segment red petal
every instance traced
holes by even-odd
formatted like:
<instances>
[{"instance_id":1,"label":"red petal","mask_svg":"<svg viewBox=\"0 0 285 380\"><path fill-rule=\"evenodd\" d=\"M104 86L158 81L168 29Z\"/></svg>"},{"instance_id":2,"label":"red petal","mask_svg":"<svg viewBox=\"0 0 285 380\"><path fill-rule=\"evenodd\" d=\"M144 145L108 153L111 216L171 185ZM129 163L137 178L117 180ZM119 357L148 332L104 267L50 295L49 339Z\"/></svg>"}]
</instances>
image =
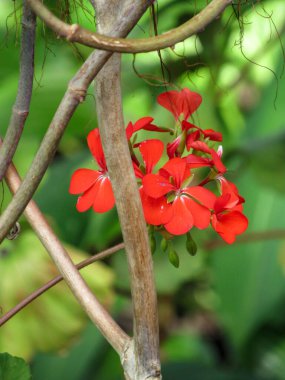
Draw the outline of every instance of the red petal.
<instances>
[{"instance_id":1,"label":"red petal","mask_svg":"<svg viewBox=\"0 0 285 380\"><path fill-rule=\"evenodd\" d=\"M195 168L211 166L212 165L211 160L210 160L207 158L194 155L195 154L191 154L185 157L186 161L190 168Z\"/></svg>"},{"instance_id":2,"label":"red petal","mask_svg":"<svg viewBox=\"0 0 285 380\"><path fill-rule=\"evenodd\" d=\"M198 131L196 131L191 133L187 136L186 141L186 147L188 151L189 151L192 146L195 140L196 142L200 137L200 132Z\"/></svg>"},{"instance_id":3,"label":"red petal","mask_svg":"<svg viewBox=\"0 0 285 380\"><path fill-rule=\"evenodd\" d=\"M83 212L88 210L88 209L92 207L94 201L95 193L96 195L96 190L93 185L91 188L86 191L83 195L78 198L77 202L76 207L79 212Z\"/></svg>"},{"instance_id":4,"label":"red petal","mask_svg":"<svg viewBox=\"0 0 285 380\"><path fill-rule=\"evenodd\" d=\"M97 181L94 186L95 191L95 195L93 205L93 209L95 212L102 213L106 212L113 208L115 201L113 192L110 180L108 177L103 177L102 175Z\"/></svg>"},{"instance_id":5,"label":"red petal","mask_svg":"<svg viewBox=\"0 0 285 380\"><path fill-rule=\"evenodd\" d=\"M132 162L136 178L138 178L142 179L144 175L141 170L138 166L133 160Z\"/></svg>"},{"instance_id":6,"label":"red petal","mask_svg":"<svg viewBox=\"0 0 285 380\"><path fill-rule=\"evenodd\" d=\"M222 212L229 207L227 207L227 206L231 197L232 196L228 193L226 194L224 194L217 198L217 199L214 206L215 213L218 214Z\"/></svg>"},{"instance_id":7,"label":"red petal","mask_svg":"<svg viewBox=\"0 0 285 380\"><path fill-rule=\"evenodd\" d=\"M193 218L192 214L185 201L185 197L181 196L183 197L177 197L172 204L172 210L173 214L169 222L165 224L165 229L170 233L174 235L180 235L185 233L189 231L193 226L194 221Z\"/></svg>"},{"instance_id":8,"label":"red petal","mask_svg":"<svg viewBox=\"0 0 285 380\"><path fill-rule=\"evenodd\" d=\"M209 190L200 186L193 186L195 187L190 187L186 189L183 189L183 193L186 193L190 195L197 200L203 205L207 207L209 209L213 209L217 198L216 195Z\"/></svg>"},{"instance_id":9,"label":"red petal","mask_svg":"<svg viewBox=\"0 0 285 380\"><path fill-rule=\"evenodd\" d=\"M148 125L154 120L152 117L143 117L136 121L133 127L133 133L137 132L139 130L143 129Z\"/></svg>"},{"instance_id":10,"label":"red petal","mask_svg":"<svg viewBox=\"0 0 285 380\"><path fill-rule=\"evenodd\" d=\"M247 229L248 225L248 221L246 217L241 213L237 211L233 211L222 215L213 216L212 225L216 231L226 242L230 244L235 241L235 236L241 234Z\"/></svg>"},{"instance_id":11,"label":"red petal","mask_svg":"<svg viewBox=\"0 0 285 380\"><path fill-rule=\"evenodd\" d=\"M169 192L176 189L175 188L166 178L165 178L157 174L146 174L148 175L144 176L142 181L144 192L149 196L153 198L157 199L161 197Z\"/></svg>"},{"instance_id":12,"label":"red petal","mask_svg":"<svg viewBox=\"0 0 285 380\"><path fill-rule=\"evenodd\" d=\"M222 162L221 159L215 150L211 149L211 153L214 165L216 168L218 172L222 174L226 172L227 169L226 168Z\"/></svg>"},{"instance_id":13,"label":"red petal","mask_svg":"<svg viewBox=\"0 0 285 380\"><path fill-rule=\"evenodd\" d=\"M180 94L180 95L182 99L182 109L185 119L188 119L190 115L194 113L198 108L200 105L202 101L202 97L197 93L191 91L187 88L183 88Z\"/></svg>"},{"instance_id":14,"label":"red petal","mask_svg":"<svg viewBox=\"0 0 285 380\"><path fill-rule=\"evenodd\" d=\"M87 138L88 146L93 156L102 170L106 171L106 164L102 146L100 136L99 129L94 129L89 133Z\"/></svg>"},{"instance_id":15,"label":"red petal","mask_svg":"<svg viewBox=\"0 0 285 380\"><path fill-rule=\"evenodd\" d=\"M206 138L208 138L212 141L216 141L221 142L223 140L222 133L218 132L215 131L211 129L206 129L208 130L201 130L205 137Z\"/></svg>"},{"instance_id":16,"label":"red petal","mask_svg":"<svg viewBox=\"0 0 285 380\"><path fill-rule=\"evenodd\" d=\"M237 187L231 182L225 179L224 177L220 176L216 179L218 179L221 185L221 189L222 195L226 194L230 194L230 198L226 206L226 208L232 208L236 206L237 204L245 202L243 198L239 196Z\"/></svg>"},{"instance_id":17,"label":"red petal","mask_svg":"<svg viewBox=\"0 0 285 380\"><path fill-rule=\"evenodd\" d=\"M182 130L186 130L187 131L191 129L193 129L198 130L195 132L199 132L200 130L200 128L193 124L185 120L183 120L182 123Z\"/></svg>"},{"instance_id":18,"label":"red petal","mask_svg":"<svg viewBox=\"0 0 285 380\"><path fill-rule=\"evenodd\" d=\"M179 189L183 181L190 176L190 171L187 167L186 160L179 157L175 157L177 158L170 159L163 167L160 171L162 173L166 171L169 175L169 177L173 177L176 187Z\"/></svg>"},{"instance_id":19,"label":"red petal","mask_svg":"<svg viewBox=\"0 0 285 380\"><path fill-rule=\"evenodd\" d=\"M192 214L194 222L194 226L195 226L200 229L204 229L208 227L210 223L211 214L208 208L199 204L193 200L189 198L185 197L185 202L190 210Z\"/></svg>"},{"instance_id":20,"label":"red petal","mask_svg":"<svg viewBox=\"0 0 285 380\"><path fill-rule=\"evenodd\" d=\"M191 114L196 111L196 109L201 105L202 99L200 95L194 92L191 92L188 88L184 88L181 92L175 91L168 91L159 95L157 98L157 102L162 106L172 113L177 120L181 114L184 114L184 119L188 119Z\"/></svg>"},{"instance_id":21,"label":"red petal","mask_svg":"<svg viewBox=\"0 0 285 380\"><path fill-rule=\"evenodd\" d=\"M170 159L175 157L175 154L177 149L179 145L181 140L181 136L179 136L172 142L167 144L167 154Z\"/></svg>"},{"instance_id":22,"label":"red petal","mask_svg":"<svg viewBox=\"0 0 285 380\"><path fill-rule=\"evenodd\" d=\"M177 91L168 91L161 94L157 97L157 101L161 106L165 108L169 111L174 115L175 119L178 119L181 113L182 113L182 109L179 104L178 98L179 96L179 92Z\"/></svg>"},{"instance_id":23,"label":"red petal","mask_svg":"<svg viewBox=\"0 0 285 380\"><path fill-rule=\"evenodd\" d=\"M69 191L72 194L80 194L86 191L95 183L97 179L101 174L101 172L92 170L90 169L78 169L72 175L70 184Z\"/></svg>"},{"instance_id":24,"label":"red petal","mask_svg":"<svg viewBox=\"0 0 285 380\"><path fill-rule=\"evenodd\" d=\"M167 223L170 219L172 215L172 211L171 204L168 204L166 198L162 197L157 199L152 198L146 195L142 187L140 190L141 199L143 207L144 215L147 223L154 225L161 225Z\"/></svg>"},{"instance_id":25,"label":"red petal","mask_svg":"<svg viewBox=\"0 0 285 380\"><path fill-rule=\"evenodd\" d=\"M164 145L162 141L155 139L151 139L153 140L147 140L141 143L139 147L139 149L143 158L143 160L145 164L146 170L146 174L147 174L151 173L155 165L157 164L161 157L164 149Z\"/></svg>"},{"instance_id":26,"label":"red petal","mask_svg":"<svg viewBox=\"0 0 285 380\"><path fill-rule=\"evenodd\" d=\"M133 134L134 133L133 129L133 125L130 121L126 128L126 132L127 140L129 141Z\"/></svg>"},{"instance_id":27,"label":"red petal","mask_svg":"<svg viewBox=\"0 0 285 380\"><path fill-rule=\"evenodd\" d=\"M195 149L196 150L201 151L205 153L211 154L212 149L209 148L207 144L201 141L194 141L191 145L191 147Z\"/></svg>"}]
</instances>

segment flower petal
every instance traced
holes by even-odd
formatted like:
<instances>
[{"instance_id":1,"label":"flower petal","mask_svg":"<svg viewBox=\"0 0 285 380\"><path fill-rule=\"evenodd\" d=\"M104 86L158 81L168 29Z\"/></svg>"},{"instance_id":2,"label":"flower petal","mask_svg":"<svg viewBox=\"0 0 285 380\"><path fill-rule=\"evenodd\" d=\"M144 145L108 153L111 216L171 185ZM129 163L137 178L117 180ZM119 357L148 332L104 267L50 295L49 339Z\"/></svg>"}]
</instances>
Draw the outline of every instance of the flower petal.
<instances>
[{"instance_id":1,"label":"flower petal","mask_svg":"<svg viewBox=\"0 0 285 380\"><path fill-rule=\"evenodd\" d=\"M209 209L213 209L215 203L217 199L216 195L209 190L201 186L195 186L184 189L183 188L183 193L185 193L189 195L197 200L203 205Z\"/></svg>"},{"instance_id":2,"label":"flower petal","mask_svg":"<svg viewBox=\"0 0 285 380\"><path fill-rule=\"evenodd\" d=\"M203 167L212 166L211 160L209 158L197 156L195 154L191 154L187 156L186 155L185 159L190 168L196 168Z\"/></svg>"},{"instance_id":3,"label":"flower petal","mask_svg":"<svg viewBox=\"0 0 285 380\"><path fill-rule=\"evenodd\" d=\"M170 219L172 215L172 209L171 204L168 204L166 198L162 197L156 199L148 197L141 186L140 191L141 199L143 207L144 215L147 223L154 225L161 225L167 223Z\"/></svg>"},{"instance_id":4,"label":"flower petal","mask_svg":"<svg viewBox=\"0 0 285 380\"><path fill-rule=\"evenodd\" d=\"M205 138L209 138L212 141L216 141L221 142L223 139L222 133L218 132L215 131L211 129L206 129L208 130L201 130L204 135Z\"/></svg>"},{"instance_id":5,"label":"flower petal","mask_svg":"<svg viewBox=\"0 0 285 380\"><path fill-rule=\"evenodd\" d=\"M218 172L222 174L226 172L227 169L226 168L224 164L222 163L221 158L214 149L211 149L211 156L212 154L213 163L216 168Z\"/></svg>"},{"instance_id":6,"label":"flower petal","mask_svg":"<svg viewBox=\"0 0 285 380\"><path fill-rule=\"evenodd\" d=\"M196 202L192 199L185 197L185 203L191 212L191 213L193 217L193 225L200 229L204 229L208 227L210 223L211 215L211 214L210 210L206 207Z\"/></svg>"},{"instance_id":7,"label":"flower petal","mask_svg":"<svg viewBox=\"0 0 285 380\"><path fill-rule=\"evenodd\" d=\"M76 207L79 212L83 212L87 210L92 206L94 211L100 213L106 212L110 210L114 205L115 201L112 189L111 183L108 177L101 175L97 180L93 186L85 192L78 199Z\"/></svg>"},{"instance_id":8,"label":"flower petal","mask_svg":"<svg viewBox=\"0 0 285 380\"><path fill-rule=\"evenodd\" d=\"M102 170L106 172L106 163L101 142L100 134L98 128L93 130L89 133L87 138L88 146L93 156Z\"/></svg>"},{"instance_id":9,"label":"flower petal","mask_svg":"<svg viewBox=\"0 0 285 380\"><path fill-rule=\"evenodd\" d=\"M216 216L217 215L213 215L212 222L213 227L216 231L227 243L231 244L235 241L236 235L243 233L247 229L248 225L248 221L246 217L241 213L237 211L229 212L228 213Z\"/></svg>"},{"instance_id":10,"label":"flower petal","mask_svg":"<svg viewBox=\"0 0 285 380\"><path fill-rule=\"evenodd\" d=\"M128 142L132 136L134 132L133 130L133 126L132 122L129 122L126 128L126 135Z\"/></svg>"},{"instance_id":11,"label":"flower petal","mask_svg":"<svg viewBox=\"0 0 285 380\"><path fill-rule=\"evenodd\" d=\"M147 174L151 173L155 165L157 164L161 157L164 149L164 145L162 141L155 139L150 139L152 140L147 140L142 142L139 147L146 169L146 174Z\"/></svg>"},{"instance_id":12,"label":"flower petal","mask_svg":"<svg viewBox=\"0 0 285 380\"><path fill-rule=\"evenodd\" d=\"M97 179L101 174L101 172L92 170L90 169L78 169L72 175L69 189L69 193L74 194L80 194L86 191L95 183Z\"/></svg>"},{"instance_id":13,"label":"flower petal","mask_svg":"<svg viewBox=\"0 0 285 380\"><path fill-rule=\"evenodd\" d=\"M191 91L187 88L183 88L181 92L181 96L183 104L182 105L182 109L185 119L188 119L190 115L196 111L200 105L202 101L202 96L197 93Z\"/></svg>"},{"instance_id":14,"label":"flower petal","mask_svg":"<svg viewBox=\"0 0 285 380\"><path fill-rule=\"evenodd\" d=\"M187 167L187 164L185 160L179 157L175 157L175 158L169 160L163 167L159 172L159 173L163 175L166 171L169 175L169 177L173 177L176 187L179 189L183 181L191 175L190 171Z\"/></svg>"},{"instance_id":15,"label":"flower petal","mask_svg":"<svg viewBox=\"0 0 285 380\"><path fill-rule=\"evenodd\" d=\"M182 112L182 109L179 100L178 101L179 96L179 92L177 91L168 91L161 94L157 96L157 101L161 106L165 108L172 113L176 120L177 119L178 119Z\"/></svg>"},{"instance_id":16,"label":"flower petal","mask_svg":"<svg viewBox=\"0 0 285 380\"><path fill-rule=\"evenodd\" d=\"M161 197L171 191L177 189L165 178L157 174L146 174L148 175L144 176L142 181L144 192L149 196L156 199Z\"/></svg>"},{"instance_id":17,"label":"flower petal","mask_svg":"<svg viewBox=\"0 0 285 380\"><path fill-rule=\"evenodd\" d=\"M177 120L181 114L184 114L184 119L188 119L191 114L196 111L196 110L200 105L202 101L202 97L198 94L189 90L188 88L185 88L180 91L168 91L161 94L157 97L157 102L162 106L172 113Z\"/></svg>"},{"instance_id":18,"label":"flower petal","mask_svg":"<svg viewBox=\"0 0 285 380\"><path fill-rule=\"evenodd\" d=\"M77 201L76 207L79 212L84 212L88 210L88 209L92 207L96 193L96 190L93 185L92 187L82 194L83 195L79 197Z\"/></svg>"},{"instance_id":19,"label":"flower petal","mask_svg":"<svg viewBox=\"0 0 285 380\"><path fill-rule=\"evenodd\" d=\"M102 213L106 212L113 208L115 201L113 192L111 182L109 178L105 176L101 176L94 185L95 193L93 204L93 209L95 212Z\"/></svg>"},{"instance_id":20,"label":"flower petal","mask_svg":"<svg viewBox=\"0 0 285 380\"><path fill-rule=\"evenodd\" d=\"M175 154L178 147L180 143L181 139L181 135L174 140L170 143L167 144L167 154L170 159L175 157Z\"/></svg>"},{"instance_id":21,"label":"flower petal","mask_svg":"<svg viewBox=\"0 0 285 380\"><path fill-rule=\"evenodd\" d=\"M180 196L182 197L177 197L172 204L172 210L173 214L169 222L164 225L166 230L170 233L174 235L179 235L183 234L187 232L193 227L194 221L192 214L185 200L186 197Z\"/></svg>"},{"instance_id":22,"label":"flower petal","mask_svg":"<svg viewBox=\"0 0 285 380\"><path fill-rule=\"evenodd\" d=\"M191 147L195 149L196 150L201 151L205 153L211 154L211 150L213 150L209 148L207 144L201 141L194 141L191 145Z\"/></svg>"}]
</instances>

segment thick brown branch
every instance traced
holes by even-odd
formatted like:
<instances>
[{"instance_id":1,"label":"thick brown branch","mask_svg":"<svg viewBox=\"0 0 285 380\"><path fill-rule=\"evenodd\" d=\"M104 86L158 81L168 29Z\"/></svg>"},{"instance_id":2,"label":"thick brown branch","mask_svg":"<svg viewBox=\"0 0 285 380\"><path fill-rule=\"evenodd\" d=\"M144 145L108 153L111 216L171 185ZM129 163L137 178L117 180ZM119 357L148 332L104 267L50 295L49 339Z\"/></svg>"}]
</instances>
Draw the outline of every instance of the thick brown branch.
<instances>
[{"instance_id":1,"label":"thick brown branch","mask_svg":"<svg viewBox=\"0 0 285 380\"><path fill-rule=\"evenodd\" d=\"M84 100L85 94L88 87L94 78L111 55L111 52L99 51L92 53L71 81L67 90L60 104L45 136L29 170L19 189L6 209L0 217L0 242L2 242L6 235L22 213L39 185L43 176L52 160L61 138L69 121L80 102ZM121 7L117 8L118 14L118 22L112 26L112 33L122 36L125 36L130 31L147 8L149 2L146 0L141 0L135 1L127 0Z\"/></svg>"},{"instance_id":2,"label":"thick brown branch","mask_svg":"<svg viewBox=\"0 0 285 380\"><path fill-rule=\"evenodd\" d=\"M27 306L33 301L50 289L63 280L63 276L59 275L48 282L36 290L20 302L6 313L0 318L0 327L10 320L11 318L22 310ZM124 242L112 247L94 255L88 258L76 265L76 268L80 270L93 263L99 260L106 258L124 248Z\"/></svg>"},{"instance_id":3,"label":"thick brown branch","mask_svg":"<svg viewBox=\"0 0 285 380\"><path fill-rule=\"evenodd\" d=\"M130 274L134 324L134 342L127 351L122 363L128 378L133 380L160 379L159 340L156 294L153 273L152 260L143 212L136 180L134 173L125 132L122 112L120 74L120 56L117 54L112 57L96 77L96 105L100 132L108 169L115 197L126 250ZM99 30L108 34L115 18L116 0L102 1L96 0L96 12Z\"/></svg>"},{"instance_id":4,"label":"thick brown branch","mask_svg":"<svg viewBox=\"0 0 285 380\"><path fill-rule=\"evenodd\" d=\"M69 25L59 19L44 6L40 0L28 0L35 13L52 29L60 36L66 38L68 41L77 42L94 48L116 52L132 53L136 53L154 51L174 46L177 43L183 41L189 37L201 31L210 23L221 14L224 10L233 0L212 0L210 4L203 9L200 13L182 25L163 34L143 39L136 39L112 38L105 35L90 32L77 24Z\"/></svg>"},{"instance_id":5,"label":"thick brown branch","mask_svg":"<svg viewBox=\"0 0 285 380\"><path fill-rule=\"evenodd\" d=\"M82 307L93 322L117 352L121 355L124 351L130 339L98 301L91 291L88 286L71 260L68 254L44 217L38 208L34 201L30 201L25 211L25 215L30 224L52 259L74 295ZM7 170L5 179L12 193L14 193L20 185L21 180L14 166L11 164Z\"/></svg>"},{"instance_id":6,"label":"thick brown branch","mask_svg":"<svg viewBox=\"0 0 285 380\"><path fill-rule=\"evenodd\" d=\"M27 117L29 113L30 103L32 92L34 69L34 44L35 40L36 18L34 14L27 3L27 0L23 0L22 30L20 58L20 73L18 89L16 100L13 109L6 135L0 150L0 181L1 181L13 157L18 145L24 126Z\"/></svg>"}]
</instances>

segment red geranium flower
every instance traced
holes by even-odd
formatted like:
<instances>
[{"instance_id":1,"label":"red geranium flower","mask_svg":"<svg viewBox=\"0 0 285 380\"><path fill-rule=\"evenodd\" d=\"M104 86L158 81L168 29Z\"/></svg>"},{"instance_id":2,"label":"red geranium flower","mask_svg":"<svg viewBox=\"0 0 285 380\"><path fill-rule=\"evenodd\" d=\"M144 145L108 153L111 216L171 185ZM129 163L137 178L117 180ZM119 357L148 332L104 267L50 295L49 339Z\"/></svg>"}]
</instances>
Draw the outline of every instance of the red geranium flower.
<instances>
[{"instance_id":1,"label":"red geranium flower","mask_svg":"<svg viewBox=\"0 0 285 380\"><path fill-rule=\"evenodd\" d=\"M212 226L217 233L221 236L223 240L229 244L232 244L235 240L237 235L241 234L247 229L248 225L248 221L246 217L242 214L242 205L233 201L232 194L228 193L227 194L221 195L216 201L214 205L214 213L212 216L211 222Z\"/></svg>"},{"instance_id":2,"label":"red geranium flower","mask_svg":"<svg viewBox=\"0 0 285 380\"><path fill-rule=\"evenodd\" d=\"M137 132L142 129L145 130L150 131L163 132L167 132L167 130L161 128L156 126L157 125L152 124L152 121L155 120L151 117L143 117L135 122L135 124L134 124L131 122L127 125L126 132L127 139L130 140L133 134Z\"/></svg>"},{"instance_id":3,"label":"red geranium flower","mask_svg":"<svg viewBox=\"0 0 285 380\"><path fill-rule=\"evenodd\" d=\"M177 121L182 114L186 120L197 110L200 105L202 101L202 97L197 93L191 91L187 88L185 88L180 91L168 91L161 94L157 97L157 101L161 106L165 108L173 114Z\"/></svg>"},{"instance_id":4,"label":"red geranium flower","mask_svg":"<svg viewBox=\"0 0 285 380\"><path fill-rule=\"evenodd\" d=\"M159 172L159 174L149 174L143 177L143 188L146 195L153 199L153 203L163 197L167 200L170 209L168 213L169 219L164 225L165 229L170 233L174 235L180 235L185 233L190 230L193 226L202 229L206 228L210 222L210 208L212 208L217 197L208 190L200 186L188 187L188 184L191 179L191 172L185 160L181 158L173 158L167 162ZM157 212L151 209L151 204L143 206L148 208L147 212Z\"/></svg>"},{"instance_id":5,"label":"red geranium flower","mask_svg":"<svg viewBox=\"0 0 285 380\"><path fill-rule=\"evenodd\" d=\"M98 129L94 129L89 134L87 138L88 145L91 152L101 170L81 169L76 170L72 176L69 191L72 194L82 194L78 199L76 207L79 212L83 212L93 207L94 212L103 213L113 208L115 201L111 184L108 174L100 137Z\"/></svg>"}]
</instances>

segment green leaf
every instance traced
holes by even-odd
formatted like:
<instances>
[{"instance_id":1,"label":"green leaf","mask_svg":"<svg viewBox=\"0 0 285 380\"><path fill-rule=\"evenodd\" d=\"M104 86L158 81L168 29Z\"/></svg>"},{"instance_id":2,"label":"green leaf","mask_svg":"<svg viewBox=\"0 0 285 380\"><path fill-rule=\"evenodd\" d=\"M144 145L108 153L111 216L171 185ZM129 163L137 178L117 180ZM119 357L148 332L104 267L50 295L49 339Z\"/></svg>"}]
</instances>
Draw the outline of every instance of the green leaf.
<instances>
[{"instance_id":1,"label":"green leaf","mask_svg":"<svg viewBox=\"0 0 285 380\"><path fill-rule=\"evenodd\" d=\"M11 319L8 323L1 327L0 342L0 351L7 351L14 355L22 356L28 360L37 350L46 351L55 350L67 346L83 329L87 321L87 317L63 281L41 296ZM4 313L14 306L26 296L44 284L59 273L37 238L30 232L23 232L16 240L6 241L1 245L0 266L0 304ZM102 263L95 263L81 270L83 276L98 298L108 307L113 301L113 293L112 289L113 279L113 272ZM65 247L76 264L89 256L71 246Z\"/></svg>"},{"instance_id":2,"label":"green leaf","mask_svg":"<svg viewBox=\"0 0 285 380\"><path fill-rule=\"evenodd\" d=\"M226 245L211 253L215 283L215 289L219 298L219 306L218 311L221 319L236 346L240 347L246 344L248 338L272 313L276 312L276 308L281 301L285 294L285 286L284 265L285 247L283 241L273 240L263 240L245 244ZM248 234L252 231L264 231L284 228L283 224L285 211L284 197L278 196L275 192L259 187L252 177L248 173L237 186L246 200L245 207L245 213L249 218L249 227Z\"/></svg>"},{"instance_id":3,"label":"green leaf","mask_svg":"<svg viewBox=\"0 0 285 380\"><path fill-rule=\"evenodd\" d=\"M7 353L0 353L0 380L29 380L31 379L31 375L29 367L25 361L21 358L13 356Z\"/></svg>"}]
</instances>

